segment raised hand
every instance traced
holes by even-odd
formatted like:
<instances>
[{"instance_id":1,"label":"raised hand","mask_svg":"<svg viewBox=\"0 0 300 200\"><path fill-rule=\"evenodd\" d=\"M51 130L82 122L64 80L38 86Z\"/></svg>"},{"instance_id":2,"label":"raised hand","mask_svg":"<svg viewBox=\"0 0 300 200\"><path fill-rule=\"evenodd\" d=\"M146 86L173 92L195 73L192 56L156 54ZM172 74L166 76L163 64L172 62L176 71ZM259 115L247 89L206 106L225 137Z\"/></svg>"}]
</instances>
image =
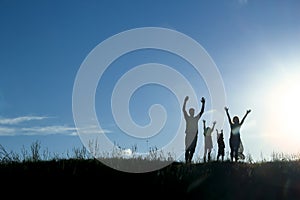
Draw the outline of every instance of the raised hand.
<instances>
[{"instance_id":1,"label":"raised hand","mask_svg":"<svg viewBox=\"0 0 300 200\"><path fill-rule=\"evenodd\" d=\"M187 95L184 100L185 102L188 101L189 97Z\"/></svg>"},{"instance_id":2,"label":"raised hand","mask_svg":"<svg viewBox=\"0 0 300 200\"><path fill-rule=\"evenodd\" d=\"M228 112L229 108L228 107L224 107L225 111Z\"/></svg>"},{"instance_id":3,"label":"raised hand","mask_svg":"<svg viewBox=\"0 0 300 200\"><path fill-rule=\"evenodd\" d=\"M205 103L205 98L203 96L201 99L201 103Z\"/></svg>"},{"instance_id":4,"label":"raised hand","mask_svg":"<svg viewBox=\"0 0 300 200\"><path fill-rule=\"evenodd\" d=\"M251 112L251 109L250 109L245 112L248 114Z\"/></svg>"}]
</instances>

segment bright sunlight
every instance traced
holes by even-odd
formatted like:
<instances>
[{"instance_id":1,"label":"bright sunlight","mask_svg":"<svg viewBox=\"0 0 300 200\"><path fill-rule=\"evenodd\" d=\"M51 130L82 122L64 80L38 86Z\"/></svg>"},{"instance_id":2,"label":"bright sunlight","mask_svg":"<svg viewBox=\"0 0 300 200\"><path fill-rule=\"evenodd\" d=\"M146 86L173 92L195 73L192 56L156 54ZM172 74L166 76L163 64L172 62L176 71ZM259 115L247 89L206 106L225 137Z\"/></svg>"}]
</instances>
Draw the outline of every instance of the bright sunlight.
<instances>
[{"instance_id":1,"label":"bright sunlight","mask_svg":"<svg viewBox=\"0 0 300 200\"><path fill-rule=\"evenodd\" d=\"M292 152L296 152L299 151L300 131L300 93L300 75L290 75L278 83L271 92L267 100L268 109L268 113L267 132L271 135L272 141L276 146L281 147L285 150Z\"/></svg>"}]
</instances>

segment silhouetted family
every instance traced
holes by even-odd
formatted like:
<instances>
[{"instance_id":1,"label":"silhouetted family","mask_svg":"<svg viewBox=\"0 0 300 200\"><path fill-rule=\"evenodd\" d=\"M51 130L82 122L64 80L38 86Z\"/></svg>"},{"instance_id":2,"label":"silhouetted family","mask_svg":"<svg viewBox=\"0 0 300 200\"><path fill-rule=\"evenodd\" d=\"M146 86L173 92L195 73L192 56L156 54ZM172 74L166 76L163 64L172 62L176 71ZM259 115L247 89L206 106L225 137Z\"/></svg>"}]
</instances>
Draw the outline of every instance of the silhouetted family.
<instances>
[{"instance_id":1,"label":"silhouetted family","mask_svg":"<svg viewBox=\"0 0 300 200\"><path fill-rule=\"evenodd\" d=\"M184 118L186 122L185 137L185 159L186 163L191 163L196 148L198 137L198 122L204 112L205 104L205 99L203 96L201 99L202 106L200 112L195 116L195 108L189 108L189 115L186 110L186 104L189 98L187 95L184 100L183 106L182 111L183 109ZM247 116L252 110L247 110L241 121L240 121L238 116L234 116L231 120L228 107L225 107L225 111L229 122L230 128L230 135L229 139L230 151L230 157L231 161L235 161L236 162L240 159L244 159L245 157L243 153L243 146L240 135L240 131L241 127L245 120ZM206 120L203 120L204 149L203 161L205 162L211 160L211 153L213 146L212 138L212 134L215 128L216 122L215 120L211 127L206 125ZM223 129L219 132L216 128L217 136L218 151L217 158L218 162L221 155L222 162L224 160L225 148L224 136Z\"/></svg>"}]
</instances>

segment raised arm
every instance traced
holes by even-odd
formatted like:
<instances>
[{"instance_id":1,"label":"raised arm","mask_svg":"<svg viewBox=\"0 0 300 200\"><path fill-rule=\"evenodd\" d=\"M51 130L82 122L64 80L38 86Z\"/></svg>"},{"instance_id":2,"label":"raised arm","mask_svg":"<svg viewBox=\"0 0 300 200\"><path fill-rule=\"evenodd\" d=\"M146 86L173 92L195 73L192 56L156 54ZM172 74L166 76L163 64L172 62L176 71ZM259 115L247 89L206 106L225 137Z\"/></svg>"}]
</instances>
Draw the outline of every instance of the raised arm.
<instances>
[{"instance_id":1,"label":"raised arm","mask_svg":"<svg viewBox=\"0 0 300 200\"><path fill-rule=\"evenodd\" d=\"M213 132L216 124L216 121L213 122L212 130Z\"/></svg>"},{"instance_id":2,"label":"raised arm","mask_svg":"<svg viewBox=\"0 0 300 200\"><path fill-rule=\"evenodd\" d=\"M185 119L187 116L186 108L186 104L189 98L187 95L184 100L184 101L183 105L182 110L184 114Z\"/></svg>"},{"instance_id":3,"label":"raised arm","mask_svg":"<svg viewBox=\"0 0 300 200\"><path fill-rule=\"evenodd\" d=\"M240 124L242 125L244 122L247 116L251 111L250 109L246 111L246 113L242 119Z\"/></svg>"},{"instance_id":4,"label":"raised arm","mask_svg":"<svg viewBox=\"0 0 300 200\"><path fill-rule=\"evenodd\" d=\"M225 107L226 114L229 122L232 126L232 121L230 116L229 113L228 109L229 111L228 107Z\"/></svg>"},{"instance_id":5,"label":"raised arm","mask_svg":"<svg viewBox=\"0 0 300 200\"><path fill-rule=\"evenodd\" d=\"M207 121L203 120L203 128L204 132L203 132L205 136L206 126L206 122Z\"/></svg>"},{"instance_id":6,"label":"raised arm","mask_svg":"<svg viewBox=\"0 0 300 200\"><path fill-rule=\"evenodd\" d=\"M200 111L196 117L199 119L202 115L204 113L205 103L205 99L203 96L201 99L202 106Z\"/></svg>"}]
</instances>

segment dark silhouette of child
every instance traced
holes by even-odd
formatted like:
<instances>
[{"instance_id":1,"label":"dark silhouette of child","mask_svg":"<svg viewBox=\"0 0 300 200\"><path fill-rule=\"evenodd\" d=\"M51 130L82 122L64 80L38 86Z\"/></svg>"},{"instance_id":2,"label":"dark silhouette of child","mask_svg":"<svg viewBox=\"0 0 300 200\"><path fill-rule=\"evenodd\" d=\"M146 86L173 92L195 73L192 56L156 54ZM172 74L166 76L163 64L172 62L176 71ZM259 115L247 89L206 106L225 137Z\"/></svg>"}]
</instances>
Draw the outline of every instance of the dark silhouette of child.
<instances>
[{"instance_id":1,"label":"dark silhouette of child","mask_svg":"<svg viewBox=\"0 0 300 200\"><path fill-rule=\"evenodd\" d=\"M219 132L216 128L217 136L218 152L217 157L217 161L219 161L219 157L221 156L221 160L224 161L225 147L224 137L223 133L223 129Z\"/></svg>"},{"instance_id":2,"label":"dark silhouette of child","mask_svg":"<svg viewBox=\"0 0 300 200\"><path fill-rule=\"evenodd\" d=\"M242 143L242 139L240 142L240 144L238 150L238 159L240 159L244 160L245 159L245 155L243 154L244 148Z\"/></svg>"},{"instance_id":3,"label":"dark silhouette of child","mask_svg":"<svg viewBox=\"0 0 300 200\"><path fill-rule=\"evenodd\" d=\"M205 138L204 143L205 141L204 148L204 155L203 159L205 163L206 161L206 154L208 157L208 161L212 160L211 159L211 151L213 147L212 140L212 134L214 130L216 122L216 121L213 122L213 126L212 127L208 127L206 126L206 122L207 121L203 120L203 126L204 130L203 135L204 133L204 140Z\"/></svg>"},{"instance_id":4,"label":"dark silhouette of child","mask_svg":"<svg viewBox=\"0 0 300 200\"><path fill-rule=\"evenodd\" d=\"M241 147L240 129L245 120L247 116L251 111L250 109L246 111L246 113L242 119L240 123L239 118L238 116L234 116L232 120L229 114L228 107L225 107L225 110L227 115L231 130L230 134L230 138L229 140L231 152L230 151L231 160L232 162L234 158L236 162L237 162L239 158L239 154L242 154L241 153L241 149L243 149L242 145ZM240 153L239 153L239 149L240 149Z\"/></svg>"},{"instance_id":5,"label":"dark silhouette of child","mask_svg":"<svg viewBox=\"0 0 300 200\"><path fill-rule=\"evenodd\" d=\"M185 137L185 159L186 163L191 163L195 150L197 142L198 130L198 122L204 111L205 104L205 100L203 96L201 100L202 106L200 112L195 116L194 117L195 110L194 108L190 108L189 111L189 116L188 113L186 111L186 104L189 98L187 95L184 100L183 108L182 108L186 122Z\"/></svg>"}]
</instances>

